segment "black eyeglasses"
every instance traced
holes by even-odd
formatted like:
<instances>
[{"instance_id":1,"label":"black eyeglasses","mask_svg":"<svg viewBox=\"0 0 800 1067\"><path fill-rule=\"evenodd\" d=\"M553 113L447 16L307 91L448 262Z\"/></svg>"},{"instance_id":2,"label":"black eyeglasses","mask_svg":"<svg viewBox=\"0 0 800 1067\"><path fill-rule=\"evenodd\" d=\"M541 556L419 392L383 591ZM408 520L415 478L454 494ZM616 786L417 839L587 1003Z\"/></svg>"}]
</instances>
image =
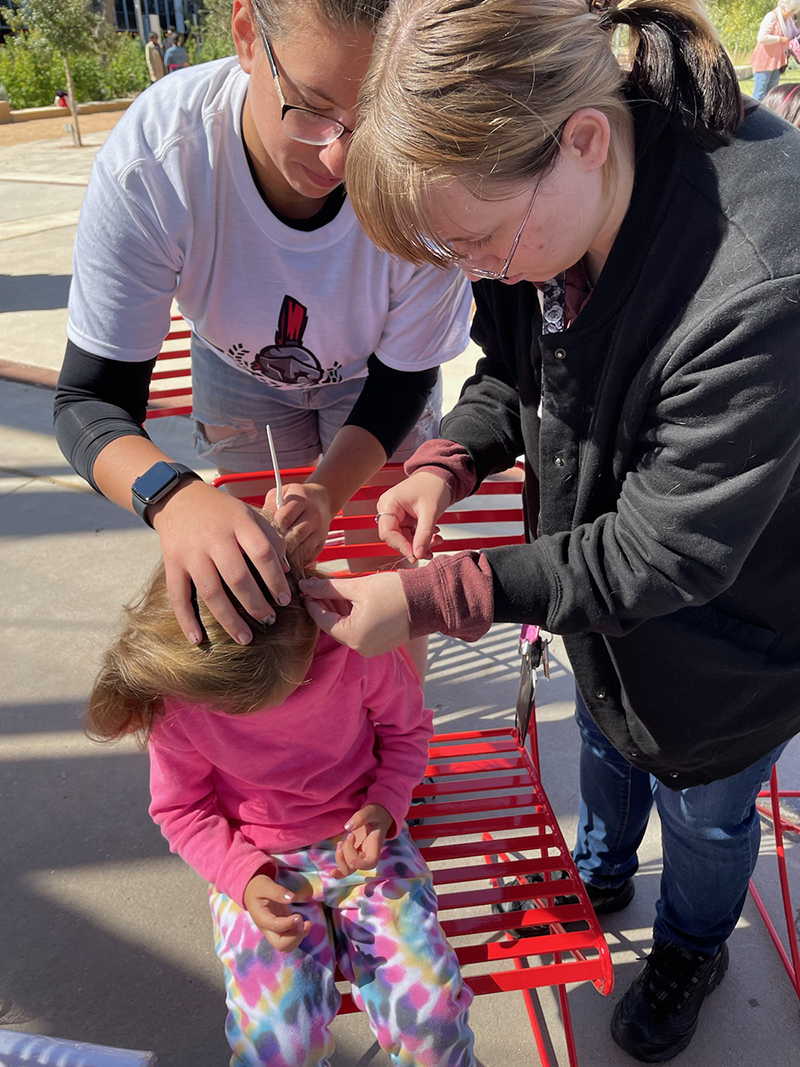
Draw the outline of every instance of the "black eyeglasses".
<instances>
[{"instance_id":1,"label":"black eyeglasses","mask_svg":"<svg viewBox=\"0 0 800 1067\"><path fill-rule=\"evenodd\" d=\"M296 141L312 145L323 146L331 144L347 133L351 135L353 131L340 122L305 108L287 104L281 88L278 70L272 50L264 32L259 28L260 33L271 70L281 108L281 122L285 134Z\"/></svg>"}]
</instances>

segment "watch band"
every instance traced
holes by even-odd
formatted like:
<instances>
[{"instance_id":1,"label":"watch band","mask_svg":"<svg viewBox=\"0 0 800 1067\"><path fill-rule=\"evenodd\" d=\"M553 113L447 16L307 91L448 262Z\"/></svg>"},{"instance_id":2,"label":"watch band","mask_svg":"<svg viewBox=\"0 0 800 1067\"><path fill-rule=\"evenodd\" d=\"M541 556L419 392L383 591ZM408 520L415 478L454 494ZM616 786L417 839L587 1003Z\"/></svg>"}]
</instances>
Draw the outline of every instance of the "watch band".
<instances>
[{"instance_id":1,"label":"watch band","mask_svg":"<svg viewBox=\"0 0 800 1067\"><path fill-rule=\"evenodd\" d=\"M149 507L163 499L177 488L185 477L200 479L200 475L190 467L177 462L159 461L151 467L135 480L131 488L131 495L133 510L152 529L152 523L147 513Z\"/></svg>"}]
</instances>

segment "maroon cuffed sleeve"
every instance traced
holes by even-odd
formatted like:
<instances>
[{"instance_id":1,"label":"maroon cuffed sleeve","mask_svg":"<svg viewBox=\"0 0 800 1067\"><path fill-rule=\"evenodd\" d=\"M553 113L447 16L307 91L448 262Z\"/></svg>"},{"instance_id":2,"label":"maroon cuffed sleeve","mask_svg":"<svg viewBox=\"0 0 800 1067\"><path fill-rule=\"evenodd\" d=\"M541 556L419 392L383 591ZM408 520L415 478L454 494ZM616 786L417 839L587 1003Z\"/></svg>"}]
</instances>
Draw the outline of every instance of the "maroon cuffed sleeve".
<instances>
[{"instance_id":1,"label":"maroon cuffed sleeve","mask_svg":"<svg viewBox=\"0 0 800 1067\"><path fill-rule=\"evenodd\" d=\"M492 624L494 615L493 576L485 555L474 552L461 552L448 557L440 557L422 568L399 571L408 608L412 639L430 633L438 632L468 641L476 640L485 634Z\"/></svg>"},{"instance_id":2,"label":"maroon cuffed sleeve","mask_svg":"<svg viewBox=\"0 0 800 1067\"><path fill-rule=\"evenodd\" d=\"M404 466L406 476L421 471L432 473L443 479L447 485L451 495L451 504L466 498L474 491L477 483L477 476L471 457L465 448L456 442L444 439L433 439L422 444Z\"/></svg>"}]
</instances>

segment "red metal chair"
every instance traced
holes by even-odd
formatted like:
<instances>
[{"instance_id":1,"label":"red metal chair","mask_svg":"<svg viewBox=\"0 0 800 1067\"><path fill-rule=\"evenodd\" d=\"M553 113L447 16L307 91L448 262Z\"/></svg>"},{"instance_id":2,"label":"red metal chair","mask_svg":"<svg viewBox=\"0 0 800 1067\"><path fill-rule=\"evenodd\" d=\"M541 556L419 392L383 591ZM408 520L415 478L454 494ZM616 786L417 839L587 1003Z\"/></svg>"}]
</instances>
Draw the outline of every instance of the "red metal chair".
<instances>
[{"instance_id":1,"label":"red metal chair","mask_svg":"<svg viewBox=\"0 0 800 1067\"><path fill-rule=\"evenodd\" d=\"M799 798L799 790L779 790L777 764L772 771L769 789L759 793L760 798L769 798L770 806L757 805L758 811L772 822L774 828L780 888L789 949L785 948L754 881L750 882L750 893L786 970L795 992L800 1000L800 949L798 945L798 935L789 883L784 840L784 834L788 832L800 833L800 825L787 817L781 810L780 801L785 798Z\"/></svg>"},{"instance_id":2,"label":"red metal chair","mask_svg":"<svg viewBox=\"0 0 800 1067\"><path fill-rule=\"evenodd\" d=\"M522 511L519 501L522 484L522 471L516 468L485 481L475 496L446 512L438 524L445 528L443 544L434 548L434 552L451 552L463 549L490 547L524 542L522 527ZM357 514L337 514L331 524L328 538L317 559L319 563L384 557L388 567L402 558L378 538L374 507L369 507L388 489L385 483L365 485L352 496L350 503L364 506ZM241 499L256 507L262 507L265 494L259 483L271 477L271 472L256 472L220 476L213 481L214 486L248 487ZM303 481L314 471L313 466L281 470L283 484ZM347 543L346 553L343 549L348 533L365 530L374 536L362 543ZM402 464L386 464L379 473L397 476L402 472ZM493 534L482 533L480 527L490 523L501 528ZM487 496L511 498L496 501L494 507L487 506L482 498Z\"/></svg>"},{"instance_id":3,"label":"red metal chair","mask_svg":"<svg viewBox=\"0 0 800 1067\"><path fill-rule=\"evenodd\" d=\"M164 346L158 356L152 377L146 419L158 418L175 415L186 415L192 412L192 393L189 339L192 333L182 316L174 315L170 317L173 324L165 340Z\"/></svg>"},{"instance_id":4,"label":"red metal chair","mask_svg":"<svg viewBox=\"0 0 800 1067\"><path fill-rule=\"evenodd\" d=\"M541 644L538 632L522 643L523 667L516 725L505 728L437 734L431 739L425 780L415 791L409 815L411 831L432 871L443 928L455 947L466 980L476 995L522 991L542 1066L550 1067L546 1042L534 1000L536 988L557 986L570 1066L578 1067L566 985L590 980L604 996L613 990L611 955L540 781L534 711L535 671ZM444 543L435 550L443 552L522 542L521 472L515 469L485 481L476 495L450 509L439 521ZM391 563L398 555L378 540L342 547L343 535L355 529L376 531L373 508L361 515L336 516L320 562L383 556ZM384 493L386 486L366 486L352 498L367 505ZM220 486L253 482L264 474L220 476L214 484ZM303 479L312 468L281 471L283 483ZM349 1013L358 1010L346 992L340 1012ZM244 498L258 507L263 503L263 491Z\"/></svg>"}]
</instances>

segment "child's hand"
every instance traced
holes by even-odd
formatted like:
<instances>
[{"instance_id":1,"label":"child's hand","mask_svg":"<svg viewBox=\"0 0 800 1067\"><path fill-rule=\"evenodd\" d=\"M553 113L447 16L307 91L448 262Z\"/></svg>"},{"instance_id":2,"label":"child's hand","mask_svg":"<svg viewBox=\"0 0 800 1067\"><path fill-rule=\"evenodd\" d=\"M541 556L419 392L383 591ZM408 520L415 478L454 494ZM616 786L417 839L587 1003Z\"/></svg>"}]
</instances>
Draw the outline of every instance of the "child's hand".
<instances>
[{"instance_id":1,"label":"child's hand","mask_svg":"<svg viewBox=\"0 0 800 1067\"><path fill-rule=\"evenodd\" d=\"M244 894L244 904L255 924L274 948L283 952L293 951L311 930L311 922L303 920L299 914L291 912L290 903L295 895L279 885L271 878L263 874L256 874L247 885Z\"/></svg>"},{"instance_id":2,"label":"child's hand","mask_svg":"<svg viewBox=\"0 0 800 1067\"><path fill-rule=\"evenodd\" d=\"M323 546L336 509L332 507L327 490L322 486L310 480L301 484L292 483L283 487L283 506L278 510L276 489L272 489L266 496L264 508L272 511L274 523L281 534L285 536L289 548L303 561L309 562L317 556Z\"/></svg>"},{"instance_id":3,"label":"child's hand","mask_svg":"<svg viewBox=\"0 0 800 1067\"><path fill-rule=\"evenodd\" d=\"M342 876L348 876L356 870L369 870L376 866L387 834L393 823L393 818L386 808L378 804L369 804L356 812L346 824L344 828L350 832L336 847L336 861Z\"/></svg>"}]
</instances>

